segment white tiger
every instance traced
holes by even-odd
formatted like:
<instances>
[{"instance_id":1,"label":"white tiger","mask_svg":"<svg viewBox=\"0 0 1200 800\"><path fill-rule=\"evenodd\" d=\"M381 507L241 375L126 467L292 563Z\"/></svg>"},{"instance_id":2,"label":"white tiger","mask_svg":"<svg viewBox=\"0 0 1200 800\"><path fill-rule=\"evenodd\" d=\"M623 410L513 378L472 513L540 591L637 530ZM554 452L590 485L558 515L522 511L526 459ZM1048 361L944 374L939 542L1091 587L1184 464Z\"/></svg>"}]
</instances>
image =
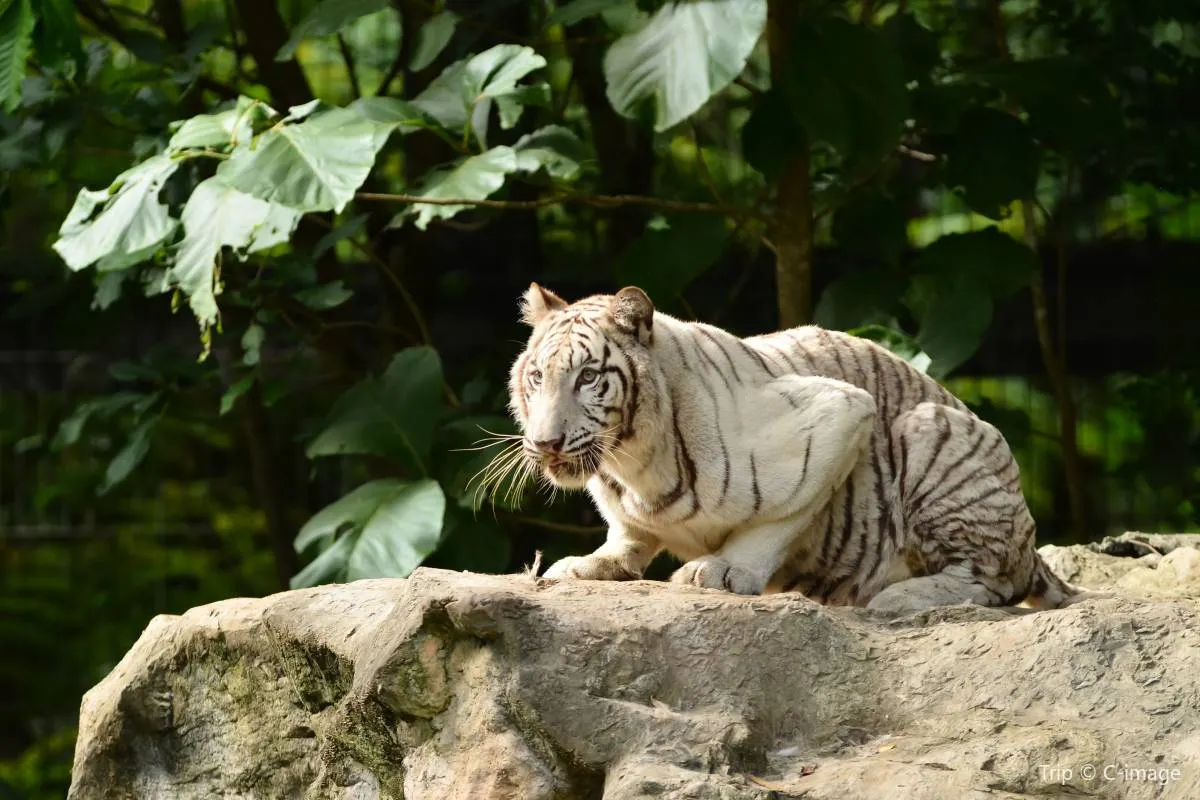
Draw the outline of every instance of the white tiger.
<instances>
[{"instance_id":1,"label":"white tiger","mask_svg":"<svg viewBox=\"0 0 1200 800\"><path fill-rule=\"evenodd\" d=\"M685 322L656 311L647 295L636 286L570 303L534 283L523 297L522 317L533 331L510 376L510 407L522 430L523 458L557 487L587 489L609 526L607 541L591 555L559 559L543 577L611 580L636 579L664 548L685 562L671 581L746 594L796 590L819 602L902 612L949 604L1061 606L1079 592L1052 573L1035 551L1035 524L1020 490L1019 469L1002 435L934 381L874 342L812 326L742 339L710 325Z\"/></svg>"}]
</instances>

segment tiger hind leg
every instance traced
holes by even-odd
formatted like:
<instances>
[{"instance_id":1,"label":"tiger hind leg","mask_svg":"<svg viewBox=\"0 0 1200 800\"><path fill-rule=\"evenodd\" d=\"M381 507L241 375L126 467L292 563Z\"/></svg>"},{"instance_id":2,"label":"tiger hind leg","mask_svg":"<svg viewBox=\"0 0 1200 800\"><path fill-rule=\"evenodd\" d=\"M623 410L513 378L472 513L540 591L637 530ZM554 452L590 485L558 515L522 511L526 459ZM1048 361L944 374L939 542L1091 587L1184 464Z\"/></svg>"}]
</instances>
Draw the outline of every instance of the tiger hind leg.
<instances>
[{"instance_id":1,"label":"tiger hind leg","mask_svg":"<svg viewBox=\"0 0 1200 800\"><path fill-rule=\"evenodd\" d=\"M904 540L900 548L909 574L883 589L868 602L869 608L908 612L936 606L966 603L990 606L1010 605L1044 592L1051 604L1059 602L1061 581L1052 581L1034 548L1035 524L1021 491L1019 469L1002 434L993 426L963 410L941 404L923 403L896 419L890 431L901 461L893 494L902 509Z\"/></svg>"}]
</instances>

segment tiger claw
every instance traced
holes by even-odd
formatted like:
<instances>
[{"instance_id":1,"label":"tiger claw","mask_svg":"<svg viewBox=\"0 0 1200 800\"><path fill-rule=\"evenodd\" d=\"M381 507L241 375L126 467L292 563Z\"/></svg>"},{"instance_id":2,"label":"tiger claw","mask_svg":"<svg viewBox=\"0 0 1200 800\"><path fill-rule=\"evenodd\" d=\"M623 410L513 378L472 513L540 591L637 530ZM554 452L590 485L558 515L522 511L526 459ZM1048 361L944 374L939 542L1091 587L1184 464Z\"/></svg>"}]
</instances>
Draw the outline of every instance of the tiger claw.
<instances>
[{"instance_id":1,"label":"tiger claw","mask_svg":"<svg viewBox=\"0 0 1200 800\"><path fill-rule=\"evenodd\" d=\"M686 563L672 574L670 581L674 583L721 590L743 595L757 595L762 593L766 585L766 581L747 569L732 564L720 556L706 555Z\"/></svg>"}]
</instances>

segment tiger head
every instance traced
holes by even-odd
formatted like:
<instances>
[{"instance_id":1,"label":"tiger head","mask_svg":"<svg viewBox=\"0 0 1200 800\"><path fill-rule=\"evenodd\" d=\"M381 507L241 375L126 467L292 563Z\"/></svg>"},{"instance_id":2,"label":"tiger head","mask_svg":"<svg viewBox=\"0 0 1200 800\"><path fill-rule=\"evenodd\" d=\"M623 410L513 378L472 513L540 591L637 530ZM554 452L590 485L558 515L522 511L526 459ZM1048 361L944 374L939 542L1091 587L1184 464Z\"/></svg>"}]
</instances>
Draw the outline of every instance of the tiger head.
<instances>
[{"instance_id":1,"label":"tiger head","mask_svg":"<svg viewBox=\"0 0 1200 800\"><path fill-rule=\"evenodd\" d=\"M523 294L521 320L533 328L525 350L517 359L510 373L510 409L523 431L522 448L526 462L556 486L569 489L583 487L609 456L633 435L639 411L652 397L653 386L647 386L655 309L650 299L639 287L627 287L612 295L596 295L571 304L535 283Z\"/></svg>"}]
</instances>

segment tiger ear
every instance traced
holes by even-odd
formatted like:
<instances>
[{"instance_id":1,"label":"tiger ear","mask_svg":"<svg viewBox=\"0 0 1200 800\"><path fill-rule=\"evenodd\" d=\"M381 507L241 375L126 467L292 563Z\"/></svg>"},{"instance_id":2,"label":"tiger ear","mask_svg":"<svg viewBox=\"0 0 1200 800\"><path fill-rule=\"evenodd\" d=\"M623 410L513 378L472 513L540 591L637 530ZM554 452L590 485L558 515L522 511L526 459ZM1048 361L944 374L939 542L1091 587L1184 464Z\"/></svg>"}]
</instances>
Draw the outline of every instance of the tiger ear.
<instances>
[{"instance_id":1,"label":"tiger ear","mask_svg":"<svg viewBox=\"0 0 1200 800\"><path fill-rule=\"evenodd\" d=\"M643 344L649 344L652 339L654 305L646 293L636 286L628 286L617 292L612 302L611 313L616 326L625 333L635 336Z\"/></svg>"},{"instance_id":2,"label":"tiger ear","mask_svg":"<svg viewBox=\"0 0 1200 800\"><path fill-rule=\"evenodd\" d=\"M568 303L553 292L533 282L522 296L520 318L523 323L532 327L536 325L550 313L568 308Z\"/></svg>"}]
</instances>

